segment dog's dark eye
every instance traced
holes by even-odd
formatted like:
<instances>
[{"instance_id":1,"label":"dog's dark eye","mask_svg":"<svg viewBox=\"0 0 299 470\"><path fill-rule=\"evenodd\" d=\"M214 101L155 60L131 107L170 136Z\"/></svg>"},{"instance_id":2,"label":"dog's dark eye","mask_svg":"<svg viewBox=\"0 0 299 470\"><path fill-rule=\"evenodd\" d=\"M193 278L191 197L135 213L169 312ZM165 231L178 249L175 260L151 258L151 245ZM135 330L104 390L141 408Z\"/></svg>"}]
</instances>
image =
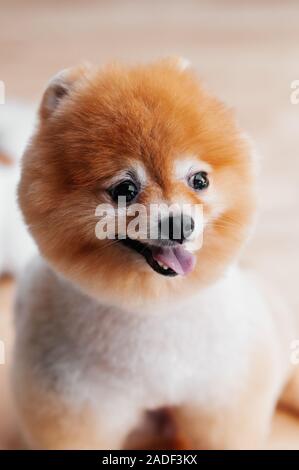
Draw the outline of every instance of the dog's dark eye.
<instances>
[{"instance_id":1,"label":"dog's dark eye","mask_svg":"<svg viewBox=\"0 0 299 470\"><path fill-rule=\"evenodd\" d=\"M130 180L126 180L121 182L115 186L109 191L112 198L115 202L117 202L119 197L123 197L126 198L126 202L128 203L134 200L139 192L137 187L135 183L134 183Z\"/></svg>"},{"instance_id":2,"label":"dog's dark eye","mask_svg":"<svg viewBox=\"0 0 299 470\"><path fill-rule=\"evenodd\" d=\"M208 174L206 172L202 171L199 172L194 174L189 178L189 185L194 189L198 191L204 190L204 189L208 188L209 184Z\"/></svg>"}]
</instances>

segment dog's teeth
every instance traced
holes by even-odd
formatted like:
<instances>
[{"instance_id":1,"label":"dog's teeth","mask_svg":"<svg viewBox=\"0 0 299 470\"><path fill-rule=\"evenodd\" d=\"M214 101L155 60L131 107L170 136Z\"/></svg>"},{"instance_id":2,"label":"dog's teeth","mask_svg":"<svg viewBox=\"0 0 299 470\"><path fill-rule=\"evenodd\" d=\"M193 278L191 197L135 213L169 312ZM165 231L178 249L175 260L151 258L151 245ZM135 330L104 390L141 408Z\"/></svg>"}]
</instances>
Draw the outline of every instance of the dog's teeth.
<instances>
[{"instance_id":1,"label":"dog's teeth","mask_svg":"<svg viewBox=\"0 0 299 470\"><path fill-rule=\"evenodd\" d=\"M167 270L168 268L168 266L167 266L161 262L159 261L157 261L158 264L162 269Z\"/></svg>"}]
</instances>

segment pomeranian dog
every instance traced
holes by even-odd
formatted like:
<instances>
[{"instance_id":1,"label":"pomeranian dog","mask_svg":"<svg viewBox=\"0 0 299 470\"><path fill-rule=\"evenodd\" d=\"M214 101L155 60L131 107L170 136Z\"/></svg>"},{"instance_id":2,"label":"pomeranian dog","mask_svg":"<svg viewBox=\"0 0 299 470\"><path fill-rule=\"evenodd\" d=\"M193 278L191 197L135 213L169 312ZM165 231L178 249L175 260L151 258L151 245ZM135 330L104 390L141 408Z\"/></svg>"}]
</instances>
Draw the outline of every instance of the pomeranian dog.
<instances>
[{"instance_id":1,"label":"pomeranian dog","mask_svg":"<svg viewBox=\"0 0 299 470\"><path fill-rule=\"evenodd\" d=\"M255 162L247 139L237 126L232 112L202 87L192 70L185 69L178 60L166 59L152 64L130 67L114 64L101 69L87 65L63 71L50 82L41 102L37 129L24 155L19 194L20 205L29 228L42 254L30 264L20 284L16 308L16 341L13 372L13 385L19 421L28 445L33 448L54 449L122 449L132 432L142 423L146 413L167 409L182 449L236 449L260 447L264 445L276 404L291 375L289 340L295 327L292 319L275 304L270 306L249 275L238 268L238 255L251 230L255 211ZM96 236L99 205L111 207L108 219L117 222L136 203L143 206L148 217L151 205L177 204L177 211L148 218L157 228L158 237L148 237L148 224L141 237L130 236L131 215L126 222L126 231L107 237ZM185 214L183 207L202 207L202 217ZM287 396L290 402L296 400L293 383ZM119 198L125 199L125 205L118 209ZM163 229L165 219L168 223L168 236Z\"/></svg>"}]
</instances>

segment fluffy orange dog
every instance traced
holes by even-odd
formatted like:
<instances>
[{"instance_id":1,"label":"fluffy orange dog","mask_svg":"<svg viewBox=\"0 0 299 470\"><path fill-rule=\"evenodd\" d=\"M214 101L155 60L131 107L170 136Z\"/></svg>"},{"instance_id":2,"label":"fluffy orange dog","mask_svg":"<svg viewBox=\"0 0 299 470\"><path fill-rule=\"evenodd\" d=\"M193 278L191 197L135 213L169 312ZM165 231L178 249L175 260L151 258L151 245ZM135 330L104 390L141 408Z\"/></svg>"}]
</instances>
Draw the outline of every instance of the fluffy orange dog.
<instances>
[{"instance_id":1,"label":"fluffy orange dog","mask_svg":"<svg viewBox=\"0 0 299 470\"><path fill-rule=\"evenodd\" d=\"M237 256L250 231L255 206L254 187L254 163L247 141L236 125L231 111L203 89L192 72L181 68L176 60L167 60L146 66L126 67L113 65L103 69L81 67L62 72L51 81L42 101L38 128L25 154L19 196L21 208L42 255L31 264L20 286L16 316L17 335L14 368L14 387L20 422L29 445L36 448L121 448L129 435L141 422L145 413L166 407L171 413L178 433L190 448L240 448L261 446L267 434L275 405L290 374L288 358L289 336L293 327L291 319L269 309L252 280L237 267ZM198 231L200 220L180 211L167 217L170 228L166 239L161 236L161 216L158 220L158 240L144 236L137 240L127 230L126 237L101 240L95 236L96 210L99 204L108 204L116 210L115 220L121 216L116 204L120 195L126 199L125 213L136 201L148 210L152 204L163 203L203 207L203 227ZM177 223L184 232L179 238L172 236ZM203 235L202 247L197 241Z\"/></svg>"}]
</instances>

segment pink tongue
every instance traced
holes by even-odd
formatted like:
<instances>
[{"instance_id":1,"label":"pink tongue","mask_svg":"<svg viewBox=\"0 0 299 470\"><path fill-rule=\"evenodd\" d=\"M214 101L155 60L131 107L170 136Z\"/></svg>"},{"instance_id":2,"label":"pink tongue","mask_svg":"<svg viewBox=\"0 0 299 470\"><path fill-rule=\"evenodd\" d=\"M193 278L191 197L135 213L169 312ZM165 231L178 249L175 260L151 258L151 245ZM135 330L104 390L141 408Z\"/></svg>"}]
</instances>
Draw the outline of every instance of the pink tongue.
<instances>
[{"instance_id":1,"label":"pink tongue","mask_svg":"<svg viewBox=\"0 0 299 470\"><path fill-rule=\"evenodd\" d=\"M195 256L191 253L187 251L181 246L176 247L158 248L157 251L153 252L153 258L158 261L170 268L178 274L183 275L190 273L193 269L195 265Z\"/></svg>"}]
</instances>

